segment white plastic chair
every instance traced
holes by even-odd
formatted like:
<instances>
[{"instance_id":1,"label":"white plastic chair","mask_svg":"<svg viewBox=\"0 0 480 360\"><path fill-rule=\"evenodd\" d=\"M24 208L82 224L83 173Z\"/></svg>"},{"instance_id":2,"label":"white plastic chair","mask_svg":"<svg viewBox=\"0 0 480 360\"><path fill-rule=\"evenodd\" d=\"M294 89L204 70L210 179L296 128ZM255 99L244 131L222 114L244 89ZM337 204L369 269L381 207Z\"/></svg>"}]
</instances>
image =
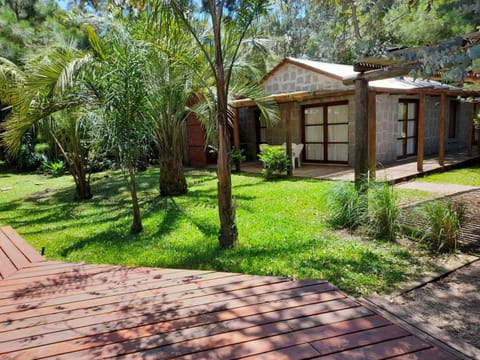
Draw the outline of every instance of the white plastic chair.
<instances>
[{"instance_id":1,"label":"white plastic chair","mask_svg":"<svg viewBox=\"0 0 480 360\"><path fill-rule=\"evenodd\" d=\"M259 144L260 153L261 152L263 152L265 148L271 147L270 146L270 145L266 143L263 143Z\"/></svg>"},{"instance_id":2,"label":"white plastic chair","mask_svg":"<svg viewBox=\"0 0 480 360\"><path fill-rule=\"evenodd\" d=\"M298 144L292 144L292 167L295 168L295 159L299 160L298 161L298 167L301 167L301 163L300 156L302 151L304 147L304 144L302 143Z\"/></svg>"}]
</instances>

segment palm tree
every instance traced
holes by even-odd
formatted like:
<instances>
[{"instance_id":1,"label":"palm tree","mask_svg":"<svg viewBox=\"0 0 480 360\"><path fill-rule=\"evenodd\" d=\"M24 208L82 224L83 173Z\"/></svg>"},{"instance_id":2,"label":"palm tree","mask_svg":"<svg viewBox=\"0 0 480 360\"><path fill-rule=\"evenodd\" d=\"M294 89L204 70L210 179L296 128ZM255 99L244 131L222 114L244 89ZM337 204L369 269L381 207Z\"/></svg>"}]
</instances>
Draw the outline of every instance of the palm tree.
<instances>
[{"instance_id":1,"label":"palm tree","mask_svg":"<svg viewBox=\"0 0 480 360\"><path fill-rule=\"evenodd\" d=\"M88 170L88 151L84 117L74 115L82 113L77 109L84 108L86 104L92 104L92 96L82 84L81 80L83 67L93 62L91 54L79 50L72 44L52 48L46 53L29 60L22 69L4 59L0 59L0 79L4 79L0 88L0 101L10 104L11 111L3 126L2 144L6 146L9 155L14 157L19 149L24 134L31 130L36 124L56 118L56 129L65 124L61 140L52 129L50 133L61 151L67 163L76 185L76 198L80 200L90 199L92 195L90 186Z\"/></svg>"},{"instance_id":2,"label":"palm tree","mask_svg":"<svg viewBox=\"0 0 480 360\"><path fill-rule=\"evenodd\" d=\"M243 45L255 20L267 11L269 0L255 0L246 2L205 0L207 17L203 25L208 25L207 30L197 19L190 17L190 11L184 3L172 0L169 2L194 38L208 66L211 76L214 80L215 108L215 126L217 134L218 150L217 170L218 176L218 206L220 222L220 228L219 239L220 247L225 248L235 246L238 237L238 233L235 218L235 207L232 197L232 186L230 170L230 155L231 151L230 134L230 128L228 116L228 100L233 78L235 74L235 64L242 54Z\"/></svg>"},{"instance_id":3,"label":"palm tree","mask_svg":"<svg viewBox=\"0 0 480 360\"><path fill-rule=\"evenodd\" d=\"M153 131L154 139L157 149L160 168L159 187L161 196L170 196L181 195L187 192L187 184L183 168L183 148L186 120L189 113L189 104L194 93L194 63L196 57L191 39L168 5L161 3L152 5L153 10L137 23L140 27L136 32L138 37L152 44L154 50L151 54L148 65L152 74L150 84L148 113L154 125Z\"/></svg>"},{"instance_id":4,"label":"palm tree","mask_svg":"<svg viewBox=\"0 0 480 360\"><path fill-rule=\"evenodd\" d=\"M151 130L153 126L151 119L147 114L149 89L149 80L153 74L149 74L147 65L149 60L150 52L148 45L135 40L130 35L120 24L114 24L109 30L105 38L100 40L91 32L90 37L94 40L94 48L103 58L93 70L97 82L92 83L101 99L101 115L97 124L96 132L106 148L116 151L120 164L128 176L132 202L133 220L131 227L132 232L138 233L143 230L137 191L136 171L140 156L146 151L151 141Z\"/></svg>"}]
</instances>

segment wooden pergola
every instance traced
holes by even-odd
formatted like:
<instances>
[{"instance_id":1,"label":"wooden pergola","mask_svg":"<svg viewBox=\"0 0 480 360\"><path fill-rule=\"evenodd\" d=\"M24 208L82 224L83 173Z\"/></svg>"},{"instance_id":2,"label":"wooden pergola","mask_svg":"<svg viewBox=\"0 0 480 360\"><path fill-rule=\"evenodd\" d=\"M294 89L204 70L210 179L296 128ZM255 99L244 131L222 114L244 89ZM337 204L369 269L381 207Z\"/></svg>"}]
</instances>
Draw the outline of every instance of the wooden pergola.
<instances>
[{"instance_id":1,"label":"wooden pergola","mask_svg":"<svg viewBox=\"0 0 480 360\"><path fill-rule=\"evenodd\" d=\"M354 69L358 74L343 79L343 85L355 85L356 103L355 146L355 182L358 186L369 174L374 177L376 166L376 92L369 89L368 82L407 75L419 66L419 62L412 62L402 63L390 57L386 58L373 57L364 59L354 64ZM419 104L417 155L417 172L423 172L424 151L425 95L440 95L439 157L439 164L444 167L447 95L480 97L480 92L466 91L462 92L440 89L427 88L415 91L419 94ZM472 47L480 42L480 32L464 35L463 48ZM472 153L473 143L473 116L469 118L467 147L470 155ZM480 80L480 73L471 72L466 75L465 81L475 82ZM403 48L392 51L392 54L398 52L417 51L410 48ZM475 102L472 102L472 115L474 112ZM438 75L441 76L441 69Z\"/></svg>"}]
</instances>

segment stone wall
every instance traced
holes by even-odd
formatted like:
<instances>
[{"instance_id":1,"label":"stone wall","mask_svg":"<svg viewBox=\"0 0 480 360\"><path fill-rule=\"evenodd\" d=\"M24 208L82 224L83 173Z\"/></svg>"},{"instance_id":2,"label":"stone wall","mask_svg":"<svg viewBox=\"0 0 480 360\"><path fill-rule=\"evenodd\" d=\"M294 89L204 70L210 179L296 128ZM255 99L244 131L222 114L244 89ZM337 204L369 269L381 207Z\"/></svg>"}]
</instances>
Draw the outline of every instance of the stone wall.
<instances>
[{"instance_id":1,"label":"stone wall","mask_svg":"<svg viewBox=\"0 0 480 360\"><path fill-rule=\"evenodd\" d=\"M401 131L398 126L399 110L399 99L418 99L418 96L405 96L382 94L376 95L377 139L377 163L382 164L388 164L397 160L397 152L396 143ZM440 115L441 109L440 96L426 96L425 101L424 151L424 155L431 155L438 154L439 148ZM465 148L467 144L468 120L471 113L469 104L459 103L457 113L457 119L456 136L453 140L448 138L448 130L450 118L450 109L449 102L456 101L453 97L447 99L446 127L445 131L446 151L456 151Z\"/></svg>"},{"instance_id":2,"label":"stone wall","mask_svg":"<svg viewBox=\"0 0 480 360\"><path fill-rule=\"evenodd\" d=\"M424 154L427 155L438 154L439 148L440 115L441 111L441 101L440 96L425 96L425 109L424 144Z\"/></svg>"},{"instance_id":3,"label":"stone wall","mask_svg":"<svg viewBox=\"0 0 480 360\"><path fill-rule=\"evenodd\" d=\"M343 85L341 80L337 80L330 77L319 74L296 65L287 63L266 79L264 83L264 88L267 94L276 94L300 91L333 90L345 90L352 89L353 87Z\"/></svg>"},{"instance_id":4,"label":"stone wall","mask_svg":"<svg viewBox=\"0 0 480 360\"><path fill-rule=\"evenodd\" d=\"M355 95L348 96L324 98L297 103L280 104L281 118L278 123L266 128L266 142L273 145L279 145L286 142L286 122L287 112L290 111L292 126L292 143L302 143L302 105L322 104L339 101L348 101L349 107L349 165L354 166L355 150ZM377 121L376 132L377 142L376 147L378 164L387 164L397 161L397 139L400 135L400 129L398 125L399 113L399 99L418 99L418 96L393 95L389 94L376 94L376 115ZM438 154L439 146L440 100L440 96L426 96L425 105L424 154L429 155ZM456 139L448 139L448 127L450 119L450 107L447 103L446 126L446 151L455 151L465 148L467 144L468 121L471 114L471 106L467 103L458 103ZM249 160L256 160L257 151L256 146L256 121L253 109L240 109L240 115L241 141ZM448 101L456 101L452 96Z\"/></svg>"},{"instance_id":5,"label":"stone wall","mask_svg":"<svg viewBox=\"0 0 480 360\"><path fill-rule=\"evenodd\" d=\"M458 101L457 107L457 113L456 134L455 138L448 138L448 133L450 117L450 106L447 106L447 115L446 138L446 151L449 152L461 150L467 148L468 138L468 132L469 120L472 115L471 110L471 104ZM457 101L455 98L451 98L451 101Z\"/></svg>"},{"instance_id":6,"label":"stone wall","mask_svg":"<svg viewBox=\"0 0 480 360\"><path fill-rule=\"evenodd\" d=\"M399 105L399 96L397 95L378 94L376 97L376 145L377 157L376 159L378 164L386 164L397 160L397 144Z\"/></svg>"}]
</instances>

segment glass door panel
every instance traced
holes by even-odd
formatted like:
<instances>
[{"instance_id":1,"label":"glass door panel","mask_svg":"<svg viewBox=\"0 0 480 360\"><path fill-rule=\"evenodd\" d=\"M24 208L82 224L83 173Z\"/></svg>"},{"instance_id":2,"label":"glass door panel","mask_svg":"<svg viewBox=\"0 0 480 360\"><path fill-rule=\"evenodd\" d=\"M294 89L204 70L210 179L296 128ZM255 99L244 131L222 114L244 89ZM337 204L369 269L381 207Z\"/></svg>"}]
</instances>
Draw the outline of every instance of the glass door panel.
<instances>
[{"instance_id":1,"label":"glass door panel","mask_svg":"<svg viewBox=\"0 0 480 360\"><path fill-rule=\"evenodd\" d=\"M305 155L308 160L321 161L325 160L324 159L324 145L322 144L306 144L305 149L306 153Z\"/></svg>"},{"instance_id":2,"label":"glass door panel","mask_svg":"<svg viewBox=\"0 0 480 360\"><path fill-rule=\"evenodd\" d=\"M303 140L305 144L305 161L340 162L348 162L348 103L339 103L325 104L304 108L304 125Z\"/></svg>"},{"instance_id":3,"label":"glass door panel","mask_svg":"<svg viewBox=\"0 0 480 360\"><path fill-rule=\"evenodd\" d=\"M305 142L308 143L315 142L320 143L318 142L323 143L324 139L324 135L323 132L324 128L323 125L317 125L315 126L306 126L305 129Z\"/></svg>"},{"instance_id":4,"label":"glass door panel","mask_svg":"<svg viewBox=\"0 0 480 360\"><path fill-rule=\"evenodd\" d=\"M403 158L416 154L417 138L418 101L414 99L406 99L404 100L400 100L399 105L399 114L397 130L397 158Z\"/></svg>"}]
</instances>

